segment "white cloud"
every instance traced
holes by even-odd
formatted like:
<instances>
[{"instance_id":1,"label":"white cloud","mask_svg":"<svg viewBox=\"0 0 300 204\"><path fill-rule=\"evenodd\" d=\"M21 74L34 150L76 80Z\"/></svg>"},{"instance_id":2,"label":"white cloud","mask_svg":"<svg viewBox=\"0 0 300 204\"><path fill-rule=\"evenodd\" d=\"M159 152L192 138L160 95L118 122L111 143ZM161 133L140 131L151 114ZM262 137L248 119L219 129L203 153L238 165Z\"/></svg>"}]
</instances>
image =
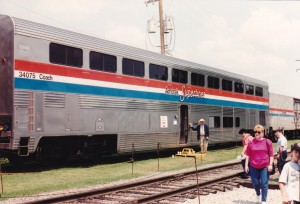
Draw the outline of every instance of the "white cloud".
<instances>
[{"instance_id":1,"label":"white cloud","mask_svg":"<svg viewBox=\"0 0 300 204\"><path fill-rule=\"evenodd\" d=\"M116 25L105 34L105 39L120 43L137 47L144 49L145 47L145 35L144 31L136 27L128 26Z\"/></svg>"},{"instance_id":2,"label":"white cloud","mask_svg":"<svg viewBox=\"0 0 300 204\"><path fill-rule=\"evenodd\" d=\"M299 95L299 93L295 93L295 87L300 87L300 83L294 82L298 80L295 77L295 68L291 65L290 60L296 60L291 57L291 51L300 50L294 48L295 44L300 44L300 20L288 19L285 14L266 8L259 8L251 13L243 24L236 26L230 26L226 19L218 17L205 18L207 20L203 29L207 31L205 38L198 41L195 52L190 52L190 59L197 59L197 62L247 76L269 82L270 91L277 93L288 95ZM196 57L192 54L196 53Z\"/></svg>"},{"instance_id":3,"label":"white cloud","mask_svg":"<svg viewBox=\"0 0 300 204\"><path fill-rule=\"evenodd\" d=\"M176 36L175 49L173 56L237 73L263 80L268 82L270 86L270 91L282 94L300 97L299 87L300 72L295 73L296 68L300 68L300 62L295 63L295 59L300 59L300 1L286 2L258 1L207 1L187 0L183 3L177 0L164 0L166 14L175 18ZM158 4L146 6L142 0L132 0L125 2L118 0L37 0L26 0L21 1L13 0L0 0L0 13L7 14L55 26L80 32L144 49L146 49L146 40L148 45L148 49L159 53L160 49L156 47L152 47L145 35L146 22L153 16L158 17ZM158 33L150 37L154 45L159 45Z\"/></svg>"},{"instance_id":4,"label":"white cloud","mask_svg":"<svg viewBox=\"0 0 300 204\"><path fill-rule=\"evenodd\" d=\"M77 19L78 18L82 18L83 15L87 20L89 15L90 16L99 13L99 9L100 10L105 7L108 3L107 1L101 0L87 0L89 1L83 0L52 0L50 1L35 1L35 2L31 8L31 9L45 13L52 13L55 18L58 15L62 17L62 18L66 17L71 19L73 18Z\"/></svg>"},{"instance_id":5,"label":"white cloud","mask_svg":"<svg viewBox=\"0 0 300 204\"><path fill-rule=\"evenodd\" d=\"M274 10L267 8L260 8L260 9L253 11L251 15L242 27L240 32L241 36L245 39L250 43L253 43L257 46L262 47L268 50L279 51L283 49L289 49L290 46L296 43L300 43L299 32L300 34L300 21L298 20L288 19L284 14Z\"/></svg>"}]
</instances>

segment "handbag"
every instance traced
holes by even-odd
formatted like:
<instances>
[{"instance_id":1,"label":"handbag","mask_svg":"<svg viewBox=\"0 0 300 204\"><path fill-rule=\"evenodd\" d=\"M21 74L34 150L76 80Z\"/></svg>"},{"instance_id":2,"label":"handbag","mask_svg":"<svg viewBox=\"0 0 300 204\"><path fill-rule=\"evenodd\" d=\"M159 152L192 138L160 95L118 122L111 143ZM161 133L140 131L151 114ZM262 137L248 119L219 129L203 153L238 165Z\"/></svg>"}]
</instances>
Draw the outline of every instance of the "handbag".
<instances>
[{"instance_id":1,"label":"handbag","mask_svg":"<svg viewBox=\"0 0 300 204\"><path fill-rule=\"evenodd\" d=\"M270 175L274 175L275 173L275 165L273 160L272 164L272 168L271 172L269 172ZM268 151L268 155L269 154L269 150L267 142L267 138L266 140L266 143Z\"/></svg>"},{"instance_id":2,"label":"handbag","mask_svg":"<svg viewBox=\"0 0 300 204\"><path fill-rule=\"evenodd\" d=\"M272 169L271 172L269 172L270 175L274 175L275 173L275 165L273 161L272 165Z\"/></svg>"}]
</instances>

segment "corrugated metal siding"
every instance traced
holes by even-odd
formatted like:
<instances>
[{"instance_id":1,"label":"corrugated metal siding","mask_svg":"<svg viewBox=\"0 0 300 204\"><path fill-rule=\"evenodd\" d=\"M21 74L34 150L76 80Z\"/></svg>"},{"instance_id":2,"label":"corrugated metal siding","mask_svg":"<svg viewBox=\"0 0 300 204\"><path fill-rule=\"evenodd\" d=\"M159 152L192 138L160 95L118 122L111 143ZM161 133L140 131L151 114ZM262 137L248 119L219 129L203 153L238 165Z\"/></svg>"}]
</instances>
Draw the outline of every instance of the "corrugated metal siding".
<instances>
[{"instance_id":1,"label":"corrugated metal siding","mask_svg":"<svg viewBox=\"0 0 300 204\"><path fill-rule=\"evenodd\" d=\"M14 95L14 103L15 107L21 107L26 108L24 107L28 108L29 106L29 92L25 91L23 91L15 90Z\"/></svg>"},{"instance_id":2,"label":"corrugated metal siding","mask_svg":"<svg viewBox=\"0 0 300 204\"><path fill-rule=\"evenodd\" d=\"M35 150L35 139L36 141L35 137L31 137L29 138L28 149L29 153L33 153ZM19 146L20 138L14 138L12 148L14 150L18 150L19 148Z\"/></svg>"},{"instance_id":3,"label":"corrugated metal siding","mask_svg":"<svg viewBox=\"0 0 300 204\"><path fill-rule=\"evenodd\" d=\"M224 78L231 79L235 78L235 81L246 81L254 85L258 85L267 88L268 84L263 81L236 74L219 69L183 60L159 54L141 49L93 37L45 25L40 24L17 18L13 18L15 25L15 32L17 35L21 35L47 40L52 42L56 42L81 48L84 48L96 51L107 53L112 53L121 56L158 64L176 68L184 67L187 71L194 71L196 72L200 70L205 74L213 75Z\"/></svg>"},{"instance_id":4,"label":"corrugated metal siding","mask_svg":"<svg viewBox=\"0 0 300 204\"><path fill-rule=\"evenodd\" d=\"M225 107L223 107L223 116L232 116L233 118L233 108Z\"/></svg>"},{"instance_id":5,"label":"corrugated metal siding","mask_svg":"<svg viewBox=\"0 0 300 204\"><path fill-rule=\"evenodd\" d=\"M35 150L35 141L36 141L35 137L30 137L29 141L28 148L29 153L33 153Z\"/></svg>"},{"instance_id":6,"label":"corrugated metal siding","mask_svg":"<svg viewBox=\"0 0 300 204\"><path fill-rule=\"evenodd\" d=\"M294 110L294 98L291 97L278 94L270 93L269 98L269 107L272 108L288 110ZM282 113L278 113L278 115L273 116L271 113L269 117L270 127L273 127L273 129L282 128L283 128L286 130L291 130L295 129L295 124L294 117L286 117L283 112L281 117L280 114Z\"/></svg>"},{"instance_id":7,"label":"corrugated metal siding","mask_svg":"<svg viewBox=\"0 0 300 204\"><path fill-rule=\"evenodd\" d=\"M272 108L284 109L293 110L293 103L294 105L293 98L291 97L278 94L270 93L269 98L269 107Z\"/></svg>"},{"instance_id":8,"label":"corrugated metal siding","mask_svg":"<svg viewBox=\"0 0 300 204\"><path fill-rule=\"evenodd\" d=\"M14 137L12 147L13 150L17 150L19 147L20 138L18 137Z\"/></svg>"},{"instance_id":9,"label":"corrugated metal siding","mask_svg":"<svg viewBox=\"0 0 300 204\"><path fill-rule=\"evenodd\" d=\"M152 150L158 149L157 148L157 144L160 143L160 147L163 148L170 148L178 146L179 136L179 132L174 133L170 132L171 133L167 133L137 134L120 134L118 138L118 152L122 153L123 152L131 152L132 150L132 144L134 144L135 151Z\"/></svg>"},{"instance_id":10,"label":"corrugated metal siding","mask_svg":"<svg viewBox=\"0 0 300 204\"><path fill-rule=\"evenodd\" d=\"M101 97L84 95L80 95L79 98L79 105L81 109L96 109L98 108L103 110L108 109L132 110L140 110L153 111L157 111L168 112L177 111L177 103L169 103L157 102L141 100L137 100L127 99L117 98Z\"/></svg>"},{"instance_id":11,"label":"corrugated metal siding","mask_svg":"<svg viewBox=\"0 0 300 204\"><path fill-rule=\"evenodd\" d=\"M66 99L66 95L62 93L55 93L45 92L44 97L44 106L46 107L61 108L65 108Z\"/></svg>"},{"instance_id":12,"label":"corrugated metal siding","mask_svg":"<svg viewBox=\"0 0 300 204\"><path fill-rule=\"evenodd\" d=\"M257 118L257 113L256 115L257 111L257 110L250 109L250 128L254 128L255 126L255 124L256 126L258 122Z\"/></svg>"}]
</instances>

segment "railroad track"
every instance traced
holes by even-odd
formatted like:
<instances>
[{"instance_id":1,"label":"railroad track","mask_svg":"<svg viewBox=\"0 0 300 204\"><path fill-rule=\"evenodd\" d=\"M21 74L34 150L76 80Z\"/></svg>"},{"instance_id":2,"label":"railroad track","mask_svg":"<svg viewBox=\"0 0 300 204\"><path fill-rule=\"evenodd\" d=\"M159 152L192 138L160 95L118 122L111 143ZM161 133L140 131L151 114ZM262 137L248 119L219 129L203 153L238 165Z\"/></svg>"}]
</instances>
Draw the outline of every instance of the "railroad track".
<instances>
[{"instance_id":1,"label":"railroad track","mask_svg":"<svg viewBox=\"0 0 300 204\"><path fill-rule=\"evenodd\" d=\"M112 187L75 194L58 197L30 202L31 204L52 203L98 203L107 204L146 203L179 203L189 199L197 198L198 195L202 196L219 191L231 190L235 187L239 187L241 181L239 178L243 172L239 161L234 163L226 164L202 169L197 171L192 171L154 179L130 183Z\"/></svg>"}]
</instances>

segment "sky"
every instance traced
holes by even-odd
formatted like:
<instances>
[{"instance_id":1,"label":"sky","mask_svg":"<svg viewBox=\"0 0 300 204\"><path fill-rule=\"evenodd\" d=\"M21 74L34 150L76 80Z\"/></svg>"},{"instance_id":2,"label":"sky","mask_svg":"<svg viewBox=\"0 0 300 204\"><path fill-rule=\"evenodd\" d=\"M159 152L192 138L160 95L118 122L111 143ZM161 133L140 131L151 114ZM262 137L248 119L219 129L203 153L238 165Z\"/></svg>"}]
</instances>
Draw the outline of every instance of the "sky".
<instances>
[{"instance_id":1,"label":"sky","mask_svg":"<svg viewBox=\"0 0 300 204\"><path fill-rule=\"evenodd\" d=\"M300 98L300 1L275 1L219 0L163 0L163 8L164 16L173 17L174 29L165 37L168 43L168 55L182 59L240 74L268 82L270 92ZM151 19L159 21L158 2L145 4L145 0L22 0L0 0L0 13L57 27L136 47L154 52L160 53L159 28L156 33L148 33L147 21Z\"/></svg>"}]
</instances>

